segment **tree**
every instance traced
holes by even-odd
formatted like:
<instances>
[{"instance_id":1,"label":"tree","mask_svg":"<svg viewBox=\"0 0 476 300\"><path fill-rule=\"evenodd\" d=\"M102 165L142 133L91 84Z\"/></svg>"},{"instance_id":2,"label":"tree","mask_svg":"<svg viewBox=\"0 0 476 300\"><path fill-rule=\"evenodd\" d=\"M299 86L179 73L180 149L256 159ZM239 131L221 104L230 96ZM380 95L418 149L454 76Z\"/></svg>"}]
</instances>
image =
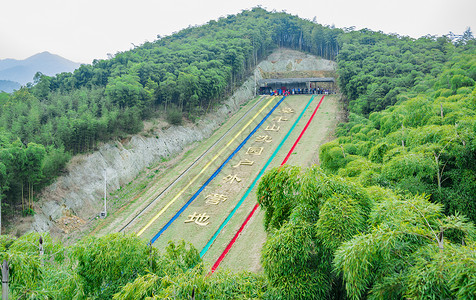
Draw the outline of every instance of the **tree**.
<instances>
[{"instance_id":1,"label":"tree","mask_svg":"<svg viewBox=\"0 0 476 300\"><path fill-rule=\"evenodd\" d=\"M31 210L33 209L33 202L34 186L39 183L42 178L43 163L46 153L46 151L43 145L33 143L29 143L25 151L25 169L27 174L28 190L28 209Z\"/></svg>"},{"instance_id":2,"label":"tree","mask_svg":"<svg viewBox=\"0 0 476 300\"><path fill-rule=\"evenodd\" d=\"M147 246L148 245L133 234L124 236L118 233L105 236L100 238L90 237L79 243L75 247L73 251L73 256L78 262L76 271L80 280L81 288L86 296L92 297L111 298L114 293L118 292L123 285L133 281L139 276L146 274L148 269L151 273L158 268L157 264L159 255L155 248Z\"/></svg>"},{"instance_id":3,"label":"tree","mask_svg":"<svg viewBox=\"0 0 476 300\"><path fill-rule=\"evenodd\" d=\"M61 294L60 290L62 285L71 284L74 288L74 282L67 282L64 277L69 277L68 271L62 265L67 265L64 261L64 254L65 250L60 243L54 243L48 234L33 232L22 236L17 239L7 235L0 236L0 259L9 261L9 271L10 279L9 288L11 292L12 298L19 299L56 299L60 298L67 299L69 295ZM43 242L43 252L40 254L39 244L40 236ZM54 276L53 273L61 273L62 276Z\"/></svg>"},{"instance_id":4,"label":"tree","mask_svg":"<svg viewBox=\"0 0 476 300\"><path fill-rule=\"evenodd\" d=\"M208 269L204 267L200 260L198 251L191 245L187 246L185 242L182 241L177 243L170 242L162 254L158 263L159 268L155 272L151 272L139 277L133 282L126 284L119 292L114 295L113 299L119 300L124 299L166 299L172 296L179 299L187 299L195 297L197 299L259 299L263 297L267 287L267 281L262 275L246 272L233 273L220 271L215 273L211 276L208 275Z\"/></svg>"},{"instance_id":5,"label":"tree","mask_svg":"<svg viewBox=\"0 0 476 300\"><path fill-rule=\"evenodd\" d=\"M344 297L339 276L333 271L332 262L334 253L341 244L361 232L365 232L371 201L365 190L358 186L334 176L328 176L315 166L303 171L296 167L286 166L272 169L263 176L258 188L257 195L260 204L265 210L265 227L270 234L262 250L262 262L265 273L270 282L268 293L271 298L305 299L314 298L318 299L327 298L339 299Z\"/></svg>"},{"instance_id":6,"label":"tree","mask_svg":"<svg viewBox=\"0 0 476 300\"><path fill-rule=\"evenodd\" d=\"M112 103L117 104L120 108L124 109L126 107L142 106L146 97L146 94L143 87L139 82L139 77L135 75L130 75L128 74L115 78L111 81L108 84L105 91L106 95L111 99Z\"/></svg>"},{"instance_id":7,"label":"tree","mask_svg":"<svg viewBox=\"0 0 476 300\"><path fill-rule=\"evenodd\" d=\"M476 232L472 223L462 216L443 216L441 205L430 203L427 196L400 197L395 194L381 200L372 212L369 221L371 227L368 233L356 236L342 244L336 252L334 262L336 267L343 276L348 296L353 299L367 298L372 299L398 299L402 297L415 298L452 298L474 292L474 283L476 279L473 272L476 260L474 253ZM463 260L449 259L456 253L460 253Z\"/></svg>"}]
</instances>

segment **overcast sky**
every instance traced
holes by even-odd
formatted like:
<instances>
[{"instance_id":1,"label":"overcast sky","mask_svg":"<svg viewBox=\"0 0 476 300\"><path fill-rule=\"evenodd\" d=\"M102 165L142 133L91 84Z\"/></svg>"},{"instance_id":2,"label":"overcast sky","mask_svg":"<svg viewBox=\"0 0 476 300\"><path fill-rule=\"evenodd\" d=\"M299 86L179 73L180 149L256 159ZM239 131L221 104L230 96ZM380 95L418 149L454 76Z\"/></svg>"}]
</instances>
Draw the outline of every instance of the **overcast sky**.
<instances>
[{"instance_id":1,"label":"overcast sky","mask_svg":"<svg viewBox=\"0 0 476 300\"><path fill-rule=\"evenodd\" d=\"M269 10L284 11L310 20L315 16L320 24L331 25L341 28L354 26L358 29L366 28L387 33L396 33L417 38L428 34L441 36L453 32L460 35L469 25L476 32L476 0L316 0L139 0L0 0L0 59L8 58L23 59L40 52L47 51L81 63L91 63L94 58L106 58L108 53L114 54L131 48L132 44L139 45L146 41L154 41L158 35L168 35L191 25L200 25L230 14L235 14L259 5Z\"/></svg>"}]
</instances>

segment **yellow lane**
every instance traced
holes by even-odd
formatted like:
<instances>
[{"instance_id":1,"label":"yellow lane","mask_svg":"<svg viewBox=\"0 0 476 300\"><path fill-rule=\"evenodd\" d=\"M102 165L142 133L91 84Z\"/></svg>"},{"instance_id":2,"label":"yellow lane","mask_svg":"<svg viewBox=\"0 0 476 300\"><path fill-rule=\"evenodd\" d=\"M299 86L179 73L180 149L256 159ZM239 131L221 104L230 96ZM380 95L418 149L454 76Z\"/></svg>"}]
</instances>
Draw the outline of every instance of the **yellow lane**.
<instances>
[{"instance_id":1,"label":"yellow lane","mask_svg":"<svg viewBox=\"0 0 476 300\"><path fill-rule=\"evenodd\" d=\"M174 198L167 203L143 228L137 233L138 236L142 235L157 219L161 215L186 191L186 189L190 187L220 155L239 137L242 133L262 112L267 107L274 101L275 97L271 97L271 98L244 126L220 151L213 157L189 183L176 194Z\"/></svg>"}]
</instances>

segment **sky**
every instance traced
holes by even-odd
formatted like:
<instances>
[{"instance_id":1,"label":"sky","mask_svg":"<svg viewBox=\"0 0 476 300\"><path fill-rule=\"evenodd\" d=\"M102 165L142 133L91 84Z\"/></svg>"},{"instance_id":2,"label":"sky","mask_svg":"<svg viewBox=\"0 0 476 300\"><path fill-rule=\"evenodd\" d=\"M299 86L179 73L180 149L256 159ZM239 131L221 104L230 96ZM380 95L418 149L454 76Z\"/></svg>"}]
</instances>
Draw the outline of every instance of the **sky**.
<instances>
[{"instance_id":1,"label":"sky","mask_svg":"<svg viewBox=\"0 0 476 300\"><path fill-rule=\"evenodd\" d=\"M0 59L10 58L24 59L37 53L47 51L80 63L90 63L95 59L104 59L110 54L128 50L147 41L155 41L158 35L169 35L191 25L201 25L228 15L239 13L243 10L259 6L269 10L284 11L302 18L312 20L315 16L318 23L343 28L354 26L357 30L363 28L417 38L428 34L440 36L450 33L461 34L470 26L476 34L476 0L291 0L133 0L129 1L121 0L0 0Z\"/></svg>"}]
</instances>

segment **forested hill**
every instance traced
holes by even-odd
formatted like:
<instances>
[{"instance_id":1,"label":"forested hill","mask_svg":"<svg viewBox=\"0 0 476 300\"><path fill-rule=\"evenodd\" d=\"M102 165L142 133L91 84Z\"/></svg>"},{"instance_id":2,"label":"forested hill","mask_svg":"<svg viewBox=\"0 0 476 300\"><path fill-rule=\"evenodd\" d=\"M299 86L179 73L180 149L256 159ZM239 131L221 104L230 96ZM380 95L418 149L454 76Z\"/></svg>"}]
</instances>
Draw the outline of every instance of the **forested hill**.
<instances>
[{"instance_id":1,"label":"forested hill","mask_svg":"<svg viewBox=\"0 0 476 300\"><path fill-rule=\"evenodd\" d=\"M259 7L236 15L231 15L198 27L191 27L169 36L144 44L129 51L118 53L111 59L94 61L92 65L83 65L72 73L62 73L54 77L38 74L34 86L21 89L12 94L0 94L0 153L1 195L12 208L24 197L31 201L35 191L55 177L72 155L96 149L97 143L141 131L142 120L164 114L171 122L180 122L182 115L192 120L209 110L240 83L259 61L277 47L289 47L338 61L339 86L349 101L350 110L359 115L366 116L373 111L381 110L403 99L432 87L433 81L455 54L467 51L474 42L470 30L457 42L445 37L426 37L415 39L366 30L352 31L331 28L284 13L269 12ZM468 80L474 80L474 71L469 71Z\"/></svg>"},{"instance_id":2,"label":"forested hill","mask_svg":"<svg viewBox=\"0 0 476 300\"><path fill-rule=\"evenodd\" d=\"M473 222L476 218L476 42L469 29L458 40L429 36L416 39L367 30L353 31L329 28L283 13L275 13L256 8L197 27L192 27L133 49L55 77L39 76L34 86L20 90L11 95L0 93L0 196L6 198L10 209L22 203L22 211L27 212L35 190L54 176L72 154L95 149L97 142L140 131L143 119L165 114L172 123L184 116L193 119L208 110L234 89L260 59L277 47L290 47L336 60L338 64L338 83L349 109L349 120L338 129L338 138L320 148L321 167L302 169L292 166L270 170L260 181L257 198L263 210L268 237L262 252L263 274L217 272L212 277L201 263L197 250L182 243L169 245L162 255L135 236L111 235L99 238L90 237L68 248L45 237L45 258L39 258L36 233L17 238L3 236L0 240L1 258L10 261L11 292L14 296L50 299L99 298L129 299L178 297L188 299L194 290L202 298L329 299L473 299L476 292L476 230Z\"/></svg>"},{"instance_id":3,"label":"forested hill","mask_svg":"<svg viewBox=\"0 0 476 300\"><path fill-rule=\"evenodd\" d=\"M50 181L63 167L71 155L95 149L98 142L139 132L142 127L142 120L160 115L167 116L170 122L180 122L182 115L192 120L204 113L233 91L258 62L277 47L288 47L310 52L333 60L338 51L337 38L342 30L329 28L283 13L271 13L259 8L236 15L231 15L198 27L190 27L172 35L144 44L129 51L118 53L109 60L95 60L92 65L83 65L72 73L61 73L54 77L42 75L37 76L33 87L20 89L11 95L0 94L0 132L2 189L0 193L11 207L19 203L31 201L35 190ZM22 211L28 211L28 205L22 205Z\"/></svg>"}]
</instances>

